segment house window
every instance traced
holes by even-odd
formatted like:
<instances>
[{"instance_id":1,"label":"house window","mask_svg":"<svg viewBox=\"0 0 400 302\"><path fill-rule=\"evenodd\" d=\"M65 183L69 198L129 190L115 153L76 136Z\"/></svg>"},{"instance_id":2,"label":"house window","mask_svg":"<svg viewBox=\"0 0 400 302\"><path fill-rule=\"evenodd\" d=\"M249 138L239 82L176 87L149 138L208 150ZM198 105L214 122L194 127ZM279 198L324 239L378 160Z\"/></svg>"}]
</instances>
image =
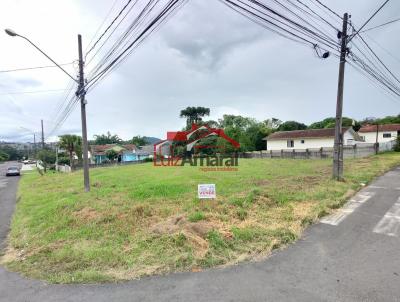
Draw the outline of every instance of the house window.
<instances>
[{"instance_id":1,"label":"house window","mask_svg":"<svg viewBox=\"0 0 400 302\"><path fill-rule=\"evenodd\" d=\"M305 142L305 140L301 140L301 144L304 144Z\"/></svg>"},{"instance_id":2,"label":"house window","mask_svg":"<svg viewBox=\"0 0 400 302\"><path fill-rule=\"evenodd\" d=\"M360 136L361 141L364 141L365 143L365 136Z\"/></svg>"},{"instance_id":3,"label":"house window","mask_svg":"<svg viewBox=\"0 0 400 302\"><path fill-rule=\"evenodd\" d=\"M289 148L293 148L294 146L294 140L287 140L287 147Z\"/></svg>"},{"instance_id":4,"label":"house window","mask_svg":"<svg viewBox=\"0 0 400 302\"><path fill-rule=\"evenodd\" d=\"M383 138L391 138L391 133L383 133Z\"/></svg>"}]
</instances>

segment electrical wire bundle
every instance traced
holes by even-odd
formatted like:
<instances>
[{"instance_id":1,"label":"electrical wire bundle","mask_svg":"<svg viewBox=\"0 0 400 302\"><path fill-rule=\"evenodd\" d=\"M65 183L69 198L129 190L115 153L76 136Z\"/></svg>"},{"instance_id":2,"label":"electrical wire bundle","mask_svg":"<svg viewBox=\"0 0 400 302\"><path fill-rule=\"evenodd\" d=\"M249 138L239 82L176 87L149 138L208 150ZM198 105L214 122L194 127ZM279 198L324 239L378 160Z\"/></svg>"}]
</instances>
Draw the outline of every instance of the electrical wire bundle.
<instances>
[{"instance_id":1,"label":"electrical wire bundle","mask_svg":"<svg viewBox=\"0 0 400 302\"><path fill-rule=\"evenodd\" d=\"M86 55L88 57L87 64L88 67L103 49L103 55L89 73L87 89L88 92L127 59L130 54L147 38L163 24L167 19L170 16L185 4L188 0L128 0L126 4L96 42L95 42ZM125 30L112 43L108 43L121 25L127 18L130 22ZM95 45L99 45L96 51ZM93 56L88 56L93 52ZM104 52L104 48L108 49Z\"/></svg>"},{"instance_id":2,"label":"electrical wire bundle","mask_svg":"<svg viewBox=\"0 0 400 302\"><path fill-rule=\"evenodd\" d=\"M348 58L347 62L355 69L377 86L383 89L391 99L399 101L398 97L400 96L400 80L370 45L360 32L356 30L353 24L351 24L353 31L357 33L348 45Z\"/></svg>"},{"instance_id":3,"label":"electrical wire bundle","mask_svg":"<svg viewBox=\"0 0 400 302\"><path fill-rule=\"evenodd\" d=\"M339 55L339 45L337 37L338 27L337 23L340 21L336 15L333 22L322 15L327 13L314 1L307 3L303 0L286 0L282 1L274 0L219 0L224 4L244 16L256 23L277 34L293 41L312 47L318 56L326 58L330 52L334 55ZM321 51L325 51L325 56L321 55Z\"/></svg>"}]
</instances>

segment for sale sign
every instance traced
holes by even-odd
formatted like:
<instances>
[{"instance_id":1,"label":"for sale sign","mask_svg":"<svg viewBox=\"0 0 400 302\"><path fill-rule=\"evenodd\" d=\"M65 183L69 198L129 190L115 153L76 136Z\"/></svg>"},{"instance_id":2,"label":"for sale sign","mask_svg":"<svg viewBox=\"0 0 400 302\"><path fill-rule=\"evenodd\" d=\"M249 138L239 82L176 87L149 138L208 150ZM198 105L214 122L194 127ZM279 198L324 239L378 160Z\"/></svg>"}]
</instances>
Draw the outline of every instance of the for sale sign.
<instances>
[{"instance_id":1,"label":"for sale sign","mask_svg":"<svg viewBox=\"0 0 400 302\"><path fill-rule=\"evenodd\" d=\"M199 184L198 187L198 197L201 199L211 199L216 198L216 188L215 184Z\"/></svg>"}]
</instances>

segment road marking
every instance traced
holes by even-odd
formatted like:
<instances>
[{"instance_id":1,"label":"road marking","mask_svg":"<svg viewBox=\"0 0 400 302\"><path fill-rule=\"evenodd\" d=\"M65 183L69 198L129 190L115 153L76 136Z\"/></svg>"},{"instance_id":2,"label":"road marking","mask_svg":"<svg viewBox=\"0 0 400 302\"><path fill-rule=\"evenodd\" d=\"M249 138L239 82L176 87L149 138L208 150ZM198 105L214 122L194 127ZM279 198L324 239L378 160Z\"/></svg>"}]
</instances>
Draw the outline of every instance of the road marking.
<instances>
[{"instance_id":1,"label":"road marking","mask_svg":"<svg viewBox=\"0 0 400 302\"><path fill-rule=\"evenodd\" d=\"M387 187L377 186L370 185L369 187L368 185L368 188L377 189L387 189Z\"/></svg>"},{"instance_id":2,"label":"road marking","mask_svg":"<svg viewBox=\"0 0 400 302\"><path fill-rule=\"evenodd\" d=\"M400 235L400 196L397 201L389 210L385 215L378 223L373 230L373 232L383 234L390 236L396 236L396 237Z\"/></svg>"},{"instance_id":3,"label":"road marking","mask_svg":"<svg viewBox=\"0 0 400 302\"><path fill-rule=\"evenodd\" d=\"M376 194L373 192L362 192L364 193L359 193L356 195L351 199L340 209L337 212L330 215L326 217L321 219L320 222L326 224L338 226L343 220L357 209L360 205L364 203L368 200L373 196Z\"/></svg>"}]
</instances>

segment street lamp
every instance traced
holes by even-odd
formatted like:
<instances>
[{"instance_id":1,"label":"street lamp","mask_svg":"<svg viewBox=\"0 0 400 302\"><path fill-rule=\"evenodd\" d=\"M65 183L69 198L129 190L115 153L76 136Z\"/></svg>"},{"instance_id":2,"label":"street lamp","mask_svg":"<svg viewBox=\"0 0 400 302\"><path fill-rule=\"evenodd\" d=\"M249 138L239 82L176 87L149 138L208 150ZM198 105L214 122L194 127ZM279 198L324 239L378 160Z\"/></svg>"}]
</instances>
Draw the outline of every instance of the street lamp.
<instances>
[{"instance_id":1,"label":"street lamp","mask_svg":"<svg viewBox=\"0 0 400 302\"><path fill-rule=\"evenodd\" d=\"M58 67L66 74L75 82L79 85L79 81L72 76L63 68L58 64L50 57L37 46L30 40L27 37L17 34L14 30L10 29L5 29L5 31L9 36L14 37L20 37L26 40L27 41L45 56Z\"/></svg>"},{"instance_id":2,"label":"street lamp","mask_svg":"<svg viewBox=\"0 0 400 302\"><path fill-rule=\"evenodd\" d=\"M88 147L87 135L86 114L86 102L85 98L86 92L85 88L84 71L84 67L82 45L82 39L81 35L78 35L79 66L79 78L77 79L72 76L64 69L30 40L26 37L21 35L10 29L5 29L6 34L12 37L20 37L24 39L28 42L52 62L67 75L76 83L78 84L78 88L76 94L76 96L80 98L81 104L82 135L83 147L83 159L84 181L85 192L90 191L89 168Z\"/></svg>"}]
</instances>

